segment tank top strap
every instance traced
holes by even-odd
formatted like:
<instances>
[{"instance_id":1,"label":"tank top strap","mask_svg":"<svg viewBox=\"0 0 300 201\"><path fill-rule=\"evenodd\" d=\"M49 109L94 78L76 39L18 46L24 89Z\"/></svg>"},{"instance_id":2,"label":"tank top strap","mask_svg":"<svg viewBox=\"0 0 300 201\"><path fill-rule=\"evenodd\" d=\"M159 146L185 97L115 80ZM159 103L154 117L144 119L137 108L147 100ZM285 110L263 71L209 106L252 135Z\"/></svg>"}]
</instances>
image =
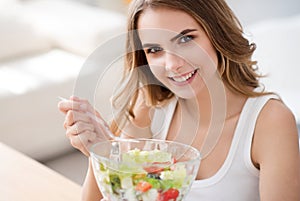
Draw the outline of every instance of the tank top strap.
<instances>
[{"instance_id":1,"label":"tank top strap","mask_svg":"<svg viewBox=\"0 0 300 201\"><path fill-rule=\"evenodd\" d=\"M245 104L242 112L235 132L238 133L249 133L253 134L255 127L257 119L262 109L265 105L270 99L278 99L280 98L276 95L270 94L272 95L266 95L258 97L248 98L248 99Z\"/></svg>"},{"instance_id":2,"label":"tank top strap","mask_svg":"<svg viewBox=\"0 0 300 201\"><path fill-rule=\"evenodd\" d=\"M269 94L271 95L266 95L258 97L253 98L249 98L249 103L246 107L245 110L245 114L248 114L241 117L240 126L241 127L237 128L236 133L240 133L241 137L237 153L244 153L240 155L244 160L246 166L251 173L258 176L259 172L259 171L253 164L251 157L251 150L253 139L255 129L258 117L263 108L270 99L275 99L280 100L280 96L273 94Z\"/></svg>"},{"instance_id":3,"label":"tank top strap","mask_svg":"<svg viewBox=\"0 0 300 201\"><path fill-rule=\"evenodd\" d=\"M222 166L215 175L209 178L202 180L198 180L193 183L193 188L202 188L215 185L223 180L226 174L230 174L229 173L233 167L235 174L239 171L243 171L243 169L235 167L240 167L241 163L244 164L244 159L247 161L247 164L252 164L252 171L255 175L259 174L255 171L258 171L252 163L250 154L251 146L252 139L255 128L256 122L260 112L269 99L280 99L275 95L266 95L259 97L248 98L244 105L240 116L235 129L234 134L230 148L227 156ZM247 156L245 159L244 154L247 149ZM243 158L242 161L239 159Z\"/></svg>"}]
</instances>

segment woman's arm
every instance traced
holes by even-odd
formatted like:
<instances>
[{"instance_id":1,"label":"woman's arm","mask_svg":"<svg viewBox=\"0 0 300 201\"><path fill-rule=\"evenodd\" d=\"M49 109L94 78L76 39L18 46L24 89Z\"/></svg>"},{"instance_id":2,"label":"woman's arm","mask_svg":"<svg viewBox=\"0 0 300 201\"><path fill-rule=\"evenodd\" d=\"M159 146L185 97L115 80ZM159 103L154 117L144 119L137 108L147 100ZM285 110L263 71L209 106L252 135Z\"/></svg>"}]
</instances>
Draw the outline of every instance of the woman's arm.
<instances>
[{"instance_id":1,"label":"woman's arm","mask_svg":"<svg viewBox=\"0 0 300 201\"><path fill-rule=\"evenodd\" d=\"M92 163L90 157L89 160L89 165L86 177L83 185L82 194L82 201L99 201L103 198L97 185L94 175L92 167Z\"/></svg>"},{"instance_id":2,"label":"woman's arm","mask_svg":"<svg viewBox=\"0 0 300 201\"><path fill-rule=\"evenodd\" d=\"M89 116L87 112L91 112L91 114L96 114L100 118L102 117L98 114L86 100L80 99L76 97L72 97L68 100L64 100L59 102L58 106L59 110L65 114L64 126L66 130L66 134L70 141L71 145L75 148L79 150L88 157L90 156L88 149L89 146L94 143L94 140L96 140L97 136L101 136L103 135L101 126L94 119ZM82 192L82 201L99 201L102 197L102 196L99 190L93 173L91 161L89 159L89 164L87 174L84 182Z\"/></svg>"},{"instance_id":3,"label":"woman's arm","mask_svg":"<svg viewBox=\"0 0 300 201\"><path fill-rule=\"evenodd\" d=\"M149 110L147 107L146 109L144 104L141 103L137 105L140 107L136 109L136 118L132 120L135 122L128 122L122 133L121 137L126 138L144 138L151 137L149 125L146 123L149 123L149 114L148 116ZM83 185L82 200L83 201L98 201L102 199L103 198L97 185L93 172L91 159L89 159L89 166L85 180Z\"/></svg>"},{"instance_id":4,"label":"woman's arm","mask_svg":"<svg viewBox=\"0 0 300 201\"><path fill-rule=\"evenodd\" d=\"M260 170L260 191L261 201L300 201L300 160L298 136L295 118L291 112L282 102L275 100L270 100L263 109L259 117L257 122L253 141L252 152L252 156L253 162L259 166Z\"/></svg>"},{"instance_id":5,"label":"woman's arm","mask_svg":"<svg viewBox=\"0 0 300 201\"><path fill-rule=\"evenodd\" d=\"M146 123L149 123L149 108L145 108L147 107L142 103L138 103L138 108L136 108L136 114L135 119L131 119L135 122L128 122L125 127L122 131L121 137L126 138L144 138L151 137L149 125ZM93 172L91 159L89 159L89 166L85 180L83 185L82 200L83 201L98 201L102 199L103 198L97 185Z\"/></svg>"},{"instance_id":6,"label":"woman's arm","mask_svg":"<svg viewBox=\"0 0 300 201\"><path fill-rule=\"evenodd\" d=\"M80 99L76 97L72 97L71 100L67 100L60 102L58 106L61 111L66 114L64 125L66 129L66 133L70 140L72 146L78 149L87 156L90 156L87 147L92 143L96 136L101 135L101 125L94 121L86 114L86 109L93 114L96 113L99 118L101 118L100 114L97 113L88 102L88 101ZM145 104L143 94L139 92L139 95L136 106L134 109L135 117L130 120L122 130L122 134L121 137L128 138L146 138L151 137L150 123L151 121L150 116L150 108ZM83 201L99 201L102 197L98 187L94 176L91 161L89 158L89 166L83 187L82 198ZM82 107L83 104L86 107Z\"/></svg>"}]
</instances>

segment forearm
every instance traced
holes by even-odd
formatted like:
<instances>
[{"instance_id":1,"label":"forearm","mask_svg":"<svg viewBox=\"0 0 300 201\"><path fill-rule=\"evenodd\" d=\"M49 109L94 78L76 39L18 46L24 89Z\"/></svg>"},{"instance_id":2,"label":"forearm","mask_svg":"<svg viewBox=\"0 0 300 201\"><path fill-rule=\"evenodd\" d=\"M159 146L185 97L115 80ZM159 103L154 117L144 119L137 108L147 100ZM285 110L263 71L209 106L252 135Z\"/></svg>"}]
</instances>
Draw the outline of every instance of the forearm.
<instances>
[{"instance_id":1,"label":"forearm","mask_svg":"<svg viewBox=\"0 0 300 201\"><path fill-rule=\"evenodd\" d=\"M89 161L89 166L88 170L83 186L82 197L82 201L100 201L102 198L102 196L96 182L92 168L92 163L90 158Z\"/></svg>"}]
</instances>

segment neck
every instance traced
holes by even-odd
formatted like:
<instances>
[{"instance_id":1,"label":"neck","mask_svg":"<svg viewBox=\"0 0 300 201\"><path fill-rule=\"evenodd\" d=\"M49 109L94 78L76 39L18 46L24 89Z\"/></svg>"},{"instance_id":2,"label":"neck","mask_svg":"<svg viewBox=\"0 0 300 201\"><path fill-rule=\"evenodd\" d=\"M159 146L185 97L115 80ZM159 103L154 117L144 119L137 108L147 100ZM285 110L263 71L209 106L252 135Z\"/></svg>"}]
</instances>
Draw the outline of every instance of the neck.
<instances>
[{"instance_id":1,"label":"neck","mask_svg":"<svg viewBox=\"0 0 300 201\"><path fill-rule=\"evenodd\" d=\"M223 86L209 85L214 87L208 87L204 88L199 92L195 98L191 99L186 99L180 100L179 105L184 120L190 125L189 128L196 128L196 130L189 130L189 133L195 133L194 139L197 135L197 140L194 142L202 142L197 146L201 147L201 152L205 158L209 154L216 144L223 131L225 123L237 122L239 115L241 112L245 102L247 98L244 96L236 94L229 90L226 86L222 85Z\"/></svg>"},{"instance_id":2,"label":"neck","mask_svg":"<svg viewBox=\"0 0 300 201\"><path fill-rule=\"evenodd\" d=\"M206 82L206 85L202 89L197 92L197 97L190 99L186 99L182 101L182 107L191 115L196 119L197 117L200 118L201 125L208 125L216 120L221 121L225 119L227 115L227 109L230 104L229 100L232 100L230 91L226 87L221 80L217 78L218 79L212 79Z\"/></svg>"},{"instance_id":3,"label":"neck","mask_svg":"<svg viewBox=\"0 0 300 201\"><path fill-rule=\"evenodd\" d=\"M211 88L206 87L202 89L200 93L198 93L196 97L191 99L182 99L180 102L180 107L184 110L191 116L195 119L199 119L201 121L201 125L208 125L215 122L220 122L220 123L239 115L247 98L247 97L235 93L231 91L225 86L221 87L209 87Z\"/></svg>"}]
</instances>

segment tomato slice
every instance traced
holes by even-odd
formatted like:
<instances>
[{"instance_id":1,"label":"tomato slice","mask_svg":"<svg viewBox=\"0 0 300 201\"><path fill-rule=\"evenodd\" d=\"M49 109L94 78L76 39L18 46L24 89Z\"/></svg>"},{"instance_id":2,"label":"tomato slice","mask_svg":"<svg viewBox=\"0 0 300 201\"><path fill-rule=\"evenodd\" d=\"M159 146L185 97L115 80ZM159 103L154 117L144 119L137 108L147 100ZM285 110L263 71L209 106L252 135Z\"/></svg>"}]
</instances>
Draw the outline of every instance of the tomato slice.
<instances>
[{"instance_id":1,"label":"tomato slice","mask_svg":"<svg viewBox=\"0 0 300 201\"><path fill-rule=\"evenodd\" d=\"M159 173L163 171L165 169L163 167L152 165L154 166L150 166L144 167L142 168L149 173Z\"/></svg>"},{"instance_id":2,"label":"tomato slice","mask_svg":"<svg viewBox=\"0 0 300 201\"><path fill-rule=\"evenodd\" d=\"M170 167L172 163L168 161L166 162L154 162L150 164L147 165L147 164L142 168L149 173L159 173L166 169L167 168L169 168Z\"/></svg>"},{"instance_id":3,"label":"tomato slice","mask_svg":"<svg viewBox=\"0 0 300 201\"><path fill-rule=\"evenodd\" d=\"M149 182L143 181L141 181L136 185L135 190L142 192L145 192L152 188L152 186Z\"/></svg>"},{"instance_id":4,"label":"tomato slice","mask_svg":"<svg viewBox=\"0 0 300 201\"><path fill-rule=\"evenodd\" d=\"M163 193L160 197L160 201L163 201L176 200L176 199L179 195L179 191L177 189L171 188L169 189Z\"/></svg>"}]
</instances>

